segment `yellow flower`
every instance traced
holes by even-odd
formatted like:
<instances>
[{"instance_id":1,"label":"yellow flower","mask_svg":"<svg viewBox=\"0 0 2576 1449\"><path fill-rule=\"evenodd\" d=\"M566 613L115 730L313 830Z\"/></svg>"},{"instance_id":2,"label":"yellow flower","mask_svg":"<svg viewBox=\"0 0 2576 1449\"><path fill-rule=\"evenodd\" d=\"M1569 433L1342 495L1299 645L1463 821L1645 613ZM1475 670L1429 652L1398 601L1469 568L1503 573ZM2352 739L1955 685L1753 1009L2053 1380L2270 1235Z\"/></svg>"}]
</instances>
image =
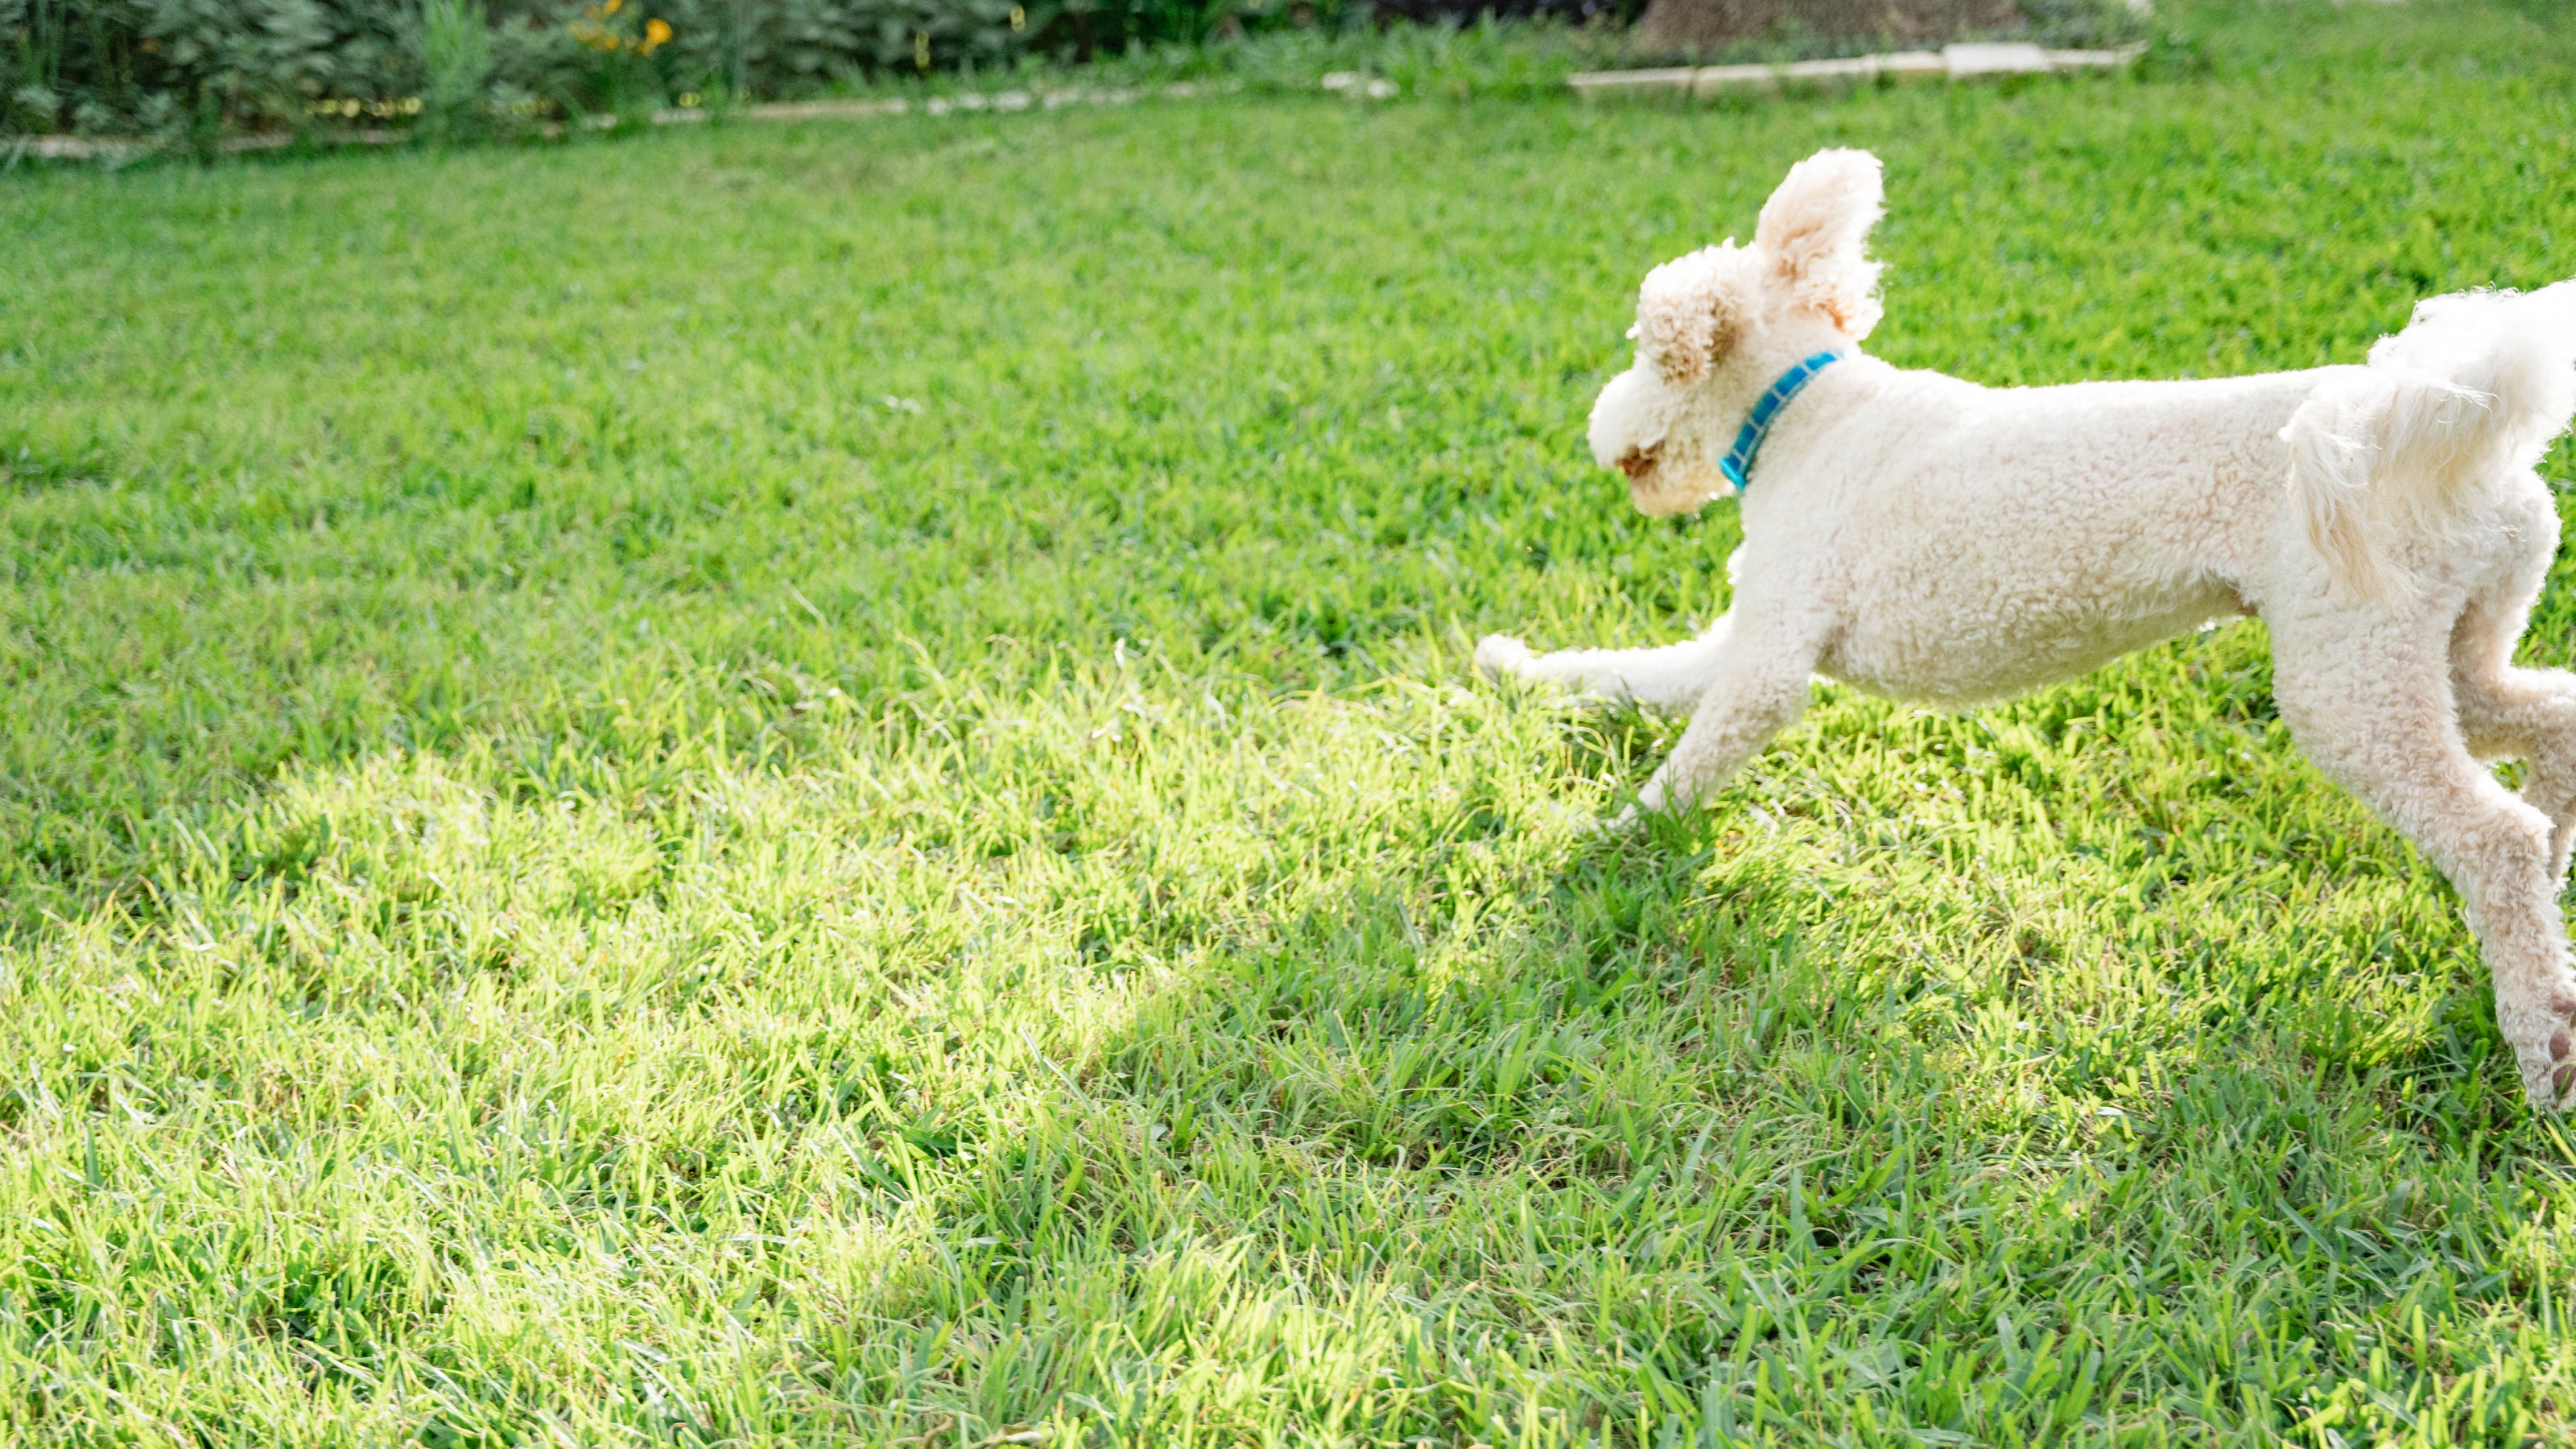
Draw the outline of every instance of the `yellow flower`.
<instances>
[{"instance_id":1,"label":"yellow flower","mask_svg":"<svg viewBox=\"0 0 2576 1449\"><path fill-rule=\"evenodd\" d=\"M603 16L613 16L622 8L623 0L606 0L601 12Z\"/></svg>"},{"instance_id":2,"label":"yellow flower","mask_svg":"<svg viewBox=\"0 0 2576 1449\"><path fill-rule=\"evenodd\" d=\"M669 23L658 17L648 20L646 25L644 39L639 49L643 53L648 53L672 38L673 30Z\"/></svg>"}]
</instances>

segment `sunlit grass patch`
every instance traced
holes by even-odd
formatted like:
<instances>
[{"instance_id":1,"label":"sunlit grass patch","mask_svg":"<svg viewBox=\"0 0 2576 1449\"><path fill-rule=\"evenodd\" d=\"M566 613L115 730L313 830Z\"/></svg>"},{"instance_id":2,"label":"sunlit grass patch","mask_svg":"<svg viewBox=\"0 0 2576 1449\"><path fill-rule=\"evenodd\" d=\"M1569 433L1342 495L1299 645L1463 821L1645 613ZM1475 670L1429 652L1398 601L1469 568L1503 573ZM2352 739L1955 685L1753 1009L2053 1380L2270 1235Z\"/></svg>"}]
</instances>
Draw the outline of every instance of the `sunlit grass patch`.
<instances>
[{"instance_id":1,"label":"sunlit grass patch","mask_svg":"<svg viewBox=\"0 0 2576 1449\"><path fill-rule=\"evenodd\" d=\"M2524 1113L2455 897L2419 856L2301 761L2274 715L2261 626L2216 628L2000 710L1944 717L1834 687L1698 821L1603 833L1675 727L1473 680L1467 641L1501 627L1545 644L1668 641L1722 609L1735 515L1641 520L1578 444L1645 267L1749 224L1785 164L1823 144L1868 144L1889 161L1887 357L2003 383L2236 371L2352 359L2426 290L2557 280L2576 224L2567 36L2506 7L2173 16L2195 38L2138 79L1714 110L1268 101L690 134L551 150L10 178L0 204L32 260L0 278L0 1378L0 1437L64 1443L1466 1443L2552 1441L2568 1438L2568 1142ZM2565 664L2576 607L2563 564L2525 652Z\"/></svg>"}]
</instances>

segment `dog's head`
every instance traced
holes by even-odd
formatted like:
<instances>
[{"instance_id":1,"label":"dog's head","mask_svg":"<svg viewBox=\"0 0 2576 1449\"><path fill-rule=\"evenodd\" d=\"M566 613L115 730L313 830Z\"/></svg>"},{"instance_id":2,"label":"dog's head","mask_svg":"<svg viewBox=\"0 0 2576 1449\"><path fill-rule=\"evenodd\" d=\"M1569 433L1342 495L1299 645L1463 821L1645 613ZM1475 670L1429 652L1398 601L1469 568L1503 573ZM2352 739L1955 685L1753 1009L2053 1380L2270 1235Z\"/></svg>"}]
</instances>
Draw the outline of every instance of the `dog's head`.
<instances>
[{"instance_id":1,"label":"dog's head","mask_svg":"<svg viewBox=\"0 0 2576 1449\"><path fill-rule=\"evenodd\" d=\"M1591 415L1588 440L1597 462L1626 473L1634 505L1652 515L1688 512L1729 487L1718 465L1755 398L1785 364L1765 341L1865 339L1881 314L1875 293L1880 267L1865 255L1864 239L1882 210L1881 163L1865 150L1825 150L1794 166L1761 211L1753 246L1739 249L1731 239L1652 269L1640 290L1635 327L1636 362L1604 389Z\"/></svg>"}]
</instances>

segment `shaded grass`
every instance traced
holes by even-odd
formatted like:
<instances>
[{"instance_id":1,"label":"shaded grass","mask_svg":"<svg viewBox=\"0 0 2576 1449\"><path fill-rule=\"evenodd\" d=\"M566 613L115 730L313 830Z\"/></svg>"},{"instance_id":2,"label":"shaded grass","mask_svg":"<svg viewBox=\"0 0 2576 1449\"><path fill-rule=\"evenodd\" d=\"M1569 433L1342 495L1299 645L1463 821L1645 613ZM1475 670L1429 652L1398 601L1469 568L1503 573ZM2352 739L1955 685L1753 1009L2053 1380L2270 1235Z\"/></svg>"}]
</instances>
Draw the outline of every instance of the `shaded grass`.
<instances>
[{"instance_id":1,"label":"shaded grass","mask_svg":"<svg viewBox=\"0 0 2576 1449\"><path fill-rule=\"evenodd\" d=\"M2523 1114L2454 898L2413 852L2300 762L2272 714L2260 629L2221 628L1975 719L1941 718L1834 690L1700 822L1622 839L1589 828L1649 768L1669 729L1474 684L1465 642L1491 626L1549 641L1662 640L1722 607L1732 510L1676 525L1631 516L1575 439L1645 266L1749 224L1784 165L1823 143L1869 144L1890 161L1888 358L2003 383L2230 372L2352 359L2426 290L2547 282L2569 268L2570 41L2509 8L2188 14L2208 71L1727 111L1253 103L684 135L555 151L13 178L0 197L25 259L0 278L0 726L0 995L0 1423L49 1443L987 1442L1003 1431L1119 1442L2434 1442L2567 1437L2568 1143ZM2563 566L2526 653L2564 664L2573 609Z\"/></svg>"}]
</instances>

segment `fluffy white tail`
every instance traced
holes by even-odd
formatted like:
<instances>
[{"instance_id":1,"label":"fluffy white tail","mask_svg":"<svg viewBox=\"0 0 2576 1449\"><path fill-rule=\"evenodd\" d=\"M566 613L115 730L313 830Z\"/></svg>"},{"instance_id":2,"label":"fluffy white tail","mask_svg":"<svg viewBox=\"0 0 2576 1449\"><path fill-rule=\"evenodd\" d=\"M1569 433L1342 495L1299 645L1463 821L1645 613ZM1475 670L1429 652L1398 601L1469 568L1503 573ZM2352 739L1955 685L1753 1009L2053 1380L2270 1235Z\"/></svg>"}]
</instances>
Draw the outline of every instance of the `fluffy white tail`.
<instances>
[{"instance_id":1,"label":"fluffy white tail","mask_svg":"<svg viewBox=\"0 0 2576 1449\"><path fill-rule=\"evenodd\" d=\"M2576 280L2529 293L2469 292L2419 302L2408 328L2373 345L2365 368L2335 373L2317 387L2280 434L2291 450L2290 492L2310 540L2338 582L2364 597L2384 594L2388 582L2373 540L2401 527L2440 532L2475 485L2533 467L2576 410Z\"/></svg>"}]
</instances>

